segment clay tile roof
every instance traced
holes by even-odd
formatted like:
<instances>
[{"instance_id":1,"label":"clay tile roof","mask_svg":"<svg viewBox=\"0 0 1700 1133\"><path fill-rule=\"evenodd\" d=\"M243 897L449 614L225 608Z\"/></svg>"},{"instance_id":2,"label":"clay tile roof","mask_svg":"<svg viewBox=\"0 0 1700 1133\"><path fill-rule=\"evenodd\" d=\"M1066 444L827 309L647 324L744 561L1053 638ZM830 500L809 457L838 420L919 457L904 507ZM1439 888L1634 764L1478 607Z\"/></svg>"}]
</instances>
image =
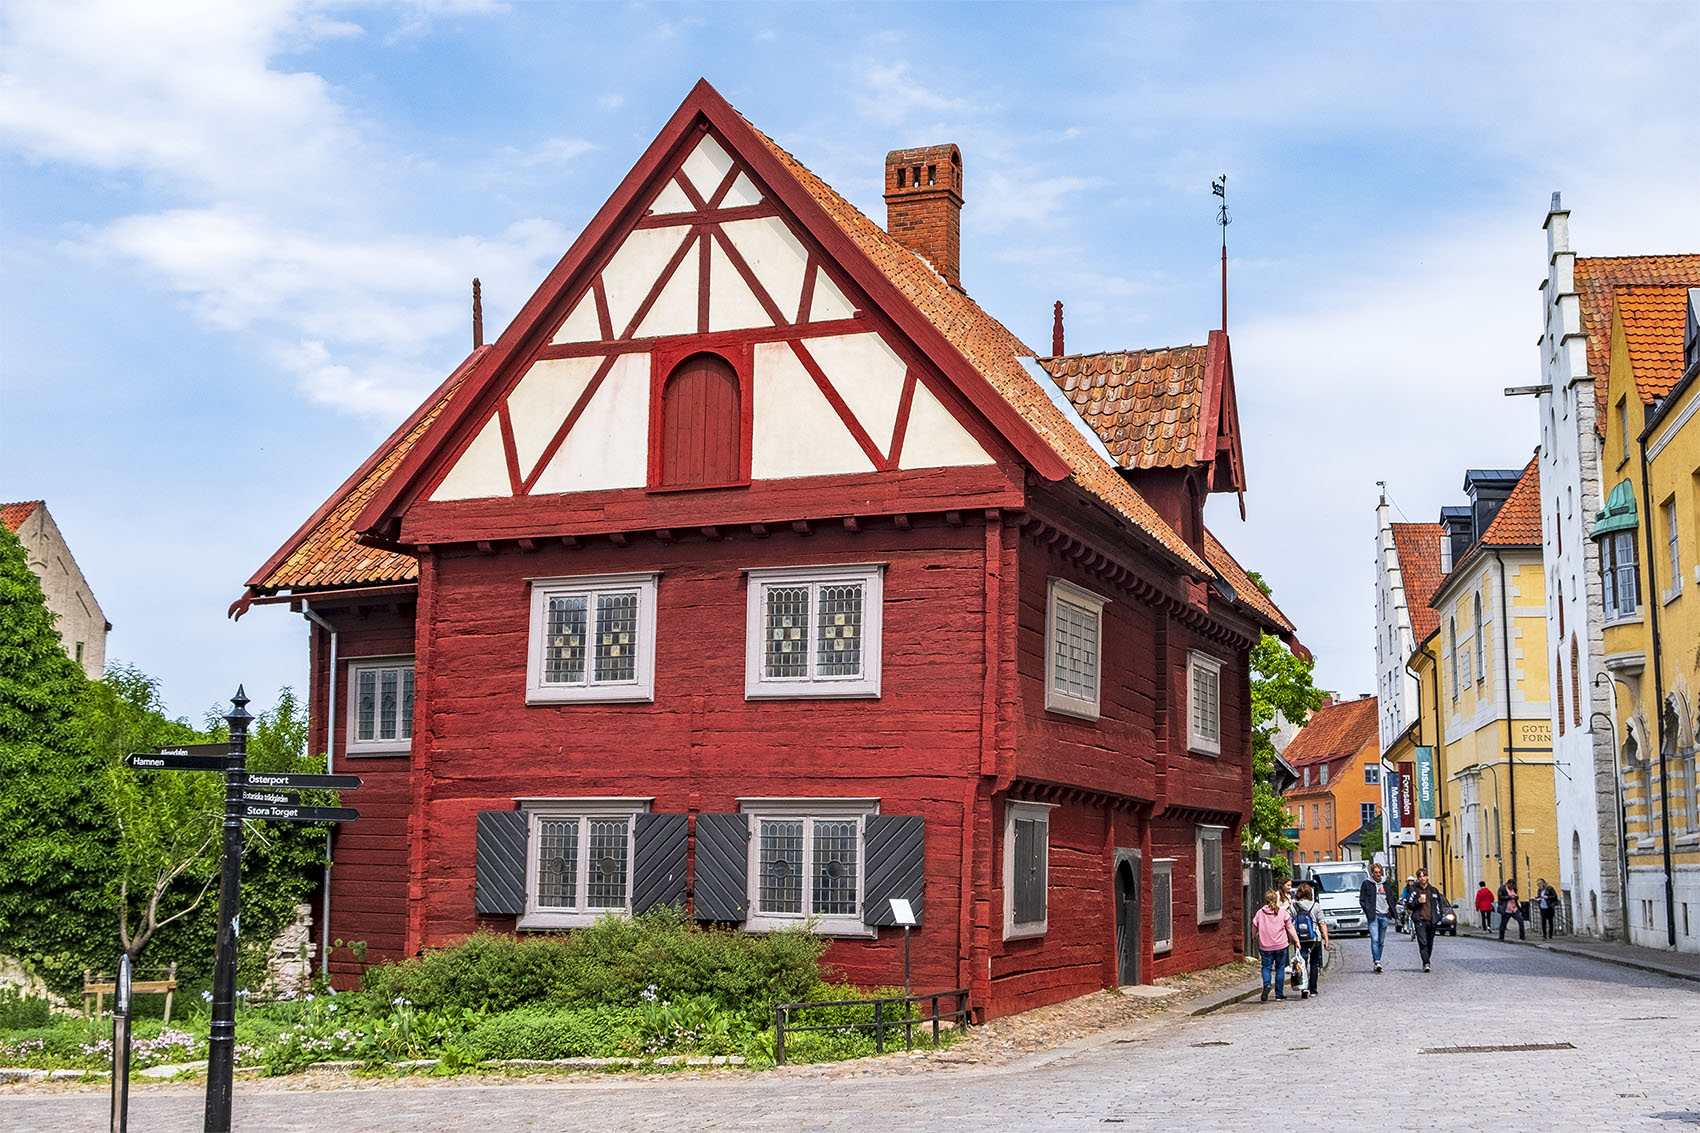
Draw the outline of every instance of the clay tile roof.
<instances>
[{"instance_id":1,"label":"clay tile roof","mask_svg":"<svg viewBox=\"0 0 1700 1133\"><path fill-rule=\"evenodd\" d=\"M1207 566L1187 544L1113 468L1106 464L1027 372L1018 359L1037 357L1034 351L962 293L953 289L921 258L893 238L752 124L751 129L834 221L902 293L993 386L1071 468L1071 481L1109 506L1180 560L1204 574Z\"/></svg>"},{"instance_id":2,"label":"clay tile roof","mask_svg":"<svg viewBox=\"0 0 1700 1133\"><path fill-rule=\"evenodd\" d=\"M1538 458L1531 458L1521 477L1480 540L1480 546L1540 546L1542 542L1542 522Z\"/></svg>"},{"instance_id":3,"label":"clay tile roof","mask_svg":"<svg viewBox=\"0 0 1700 1133\"><path fill-rule=\"evenodd\" d=\"M424 405L402 424L330 498L325 507L315 514L248 583L252 592L262 594L416 582L419 563L412 555L365 546L355 540L352 523L444 408L489 350L488 345L473 352Z\"/></svg>"},{"instance_id":4,"label":"clay tile roof","mask_svg":"<svg viewBox=\"0 0 1700 1133\"><path fill-rule=\"evenodd\" d=\"M1638 394L1644 403L1652 404L1669 392L1682 377L1684 370L1683 349L1687 317L1688 288L1684 286L1625 285L1615 289L1614 302L1622 325Z\"/></svg>"},{"instance_id":5,"label":"clay tile roof","mask_svg":"<svg viewBox=\"0 0 1700 1133\"><path fill-rule=\"evenodd\" d=\"M38 507L44 505L42 500L0 504L0 521L8 530L16 532L34 511Z\"/></svg>"},{"instance_id":6,"label":"clay tile roof","mask_svg":"<svg viewBox=\"0 0 1700 1133\"><path fill-rule=\"evenodd\" d=\"M1256 583L1210 531L1205 529L1204 558L1215 571L1222 576L1235 591L1239 602L1264 619L1275 633L1289 635L1295 632L1295 627L1266 593Z\"/></svg>"},{"instance_id":7,"label":"clay tile roof","mask_svg":"<svg viewBox=\"0 0 1700 1133\"><path fill-rule=\"evenodd\" d=\"M1700 285L1700 254L1606 257L1577 257L1574 268L1574 282L1580 301L1582 327L1585 333L1588 373L1594 380L1597 426L1601 428L1606 420L1606 379L1609 373L1610 344L1614 293L1617 287L1630 284L1691 287Z\"/></svg>"},{"instance_id":8,"label":"clay tile roof","mask_svg":"<svg viewBox=\"0 0 1700 1133\"><path fill-rule=\"evenodd\" d=\"M1064 356L1039 360L1124 469L1186 468L1197 463L1198 431L1202 408L1207 352L1205 345Z\"/></svg>"},{"instance_id":9,"label":"clay tile roof","mask_svg":"<svg viewBox=\"0 0 1700 1133\"><path fill-rule=\"evenodd\" d=\"M1445 530L1439 523L1396 523L1391 525L1395 548L1398 554L1406 602L1416 642L1423 641L1438 629L1438 613L1429 606L1430 600L1443 579L1441 568L1440 541L1445 535Z\"/></svg>"},{"instance_id":10,"label":"clay tile roof","mask_svg":"<svg viewBox=\"0 0 1700 1133\"><path fill-rule=\"evenodd\" d=\"M1378 699L1371 696L1336 704L1316 710L1284 750L1283 757L1293 766L1338 760L1355 755L1378 737Z\"/></svg>"}]
</instances>

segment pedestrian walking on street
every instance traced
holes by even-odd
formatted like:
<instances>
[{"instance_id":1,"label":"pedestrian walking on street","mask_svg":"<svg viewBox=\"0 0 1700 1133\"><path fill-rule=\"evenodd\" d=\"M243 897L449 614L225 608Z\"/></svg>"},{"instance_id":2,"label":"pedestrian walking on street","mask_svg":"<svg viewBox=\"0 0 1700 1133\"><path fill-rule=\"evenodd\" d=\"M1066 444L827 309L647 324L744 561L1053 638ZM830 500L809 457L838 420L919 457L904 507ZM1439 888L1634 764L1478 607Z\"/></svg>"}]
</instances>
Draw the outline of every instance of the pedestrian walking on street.
<instances>
[{"instance_id":1,"label":"pedestrian walking on street","mask_svg":"<svg viewBox=\"0 0 1700 1133\"><path fill-rule=\"evenodd\" d=\"M1498 906L1501 916L1498 932L1499 941L1504 942L1508 922L1514 918L1517 922L1520 940L1526 939L1525 924L1516 885L1516 878L1512 877L1503 882L1498 891Z\"/></svg>"},{"instance_id":2,"label":"pedestrian walking on street","mask_svg":"<svg viewBox=\"0 0 1700 1133\"><path fill-rule=\"evenodd\" d=\"M1398 905L1391 892L1392 882L1386 879L1384 867L1379 862L1371 865L1371 878L1360 885L1359 901L1366 920L1375 973L1382 973L1382 954L1389 924Z\"/></svg>"},{"instance_id":3,"label":"pedestrian walking on street","mask_svg":"<svg viewBox=\"0 0 1700 1133\"><path fill-rule=\"evenodd\" d=\"M1544 878L1537 881L1536 901L1540 916L1542 939L1550 939L1555 935L1554 922L1559 899L1556 892Z\"/></svg>"},{"instance_id":4,"label":"pedestrian walking on street","mask_svg":"<svg viewBox=\"0 0 1700 1133\"><path fill-rule=\"evenodd\" d=\"M1486 884L1484 879L1480 884L1475 897L1475 907L1480 917L1481 927L1484 931L1491 931L1492 927L1491 918L1495 902L1493 891Z\"/></svg>"},{"instance_id":5,"label":"pedestrian walking on street","mask_svg":"<svg viewBox=\"0 0 1700 1133\"><path fill-rule=\"evenodd\" d=\"M1281 909L1289 912L1294 896L1293 883L1290 877L1284 879L1279 883L1278 904Z\"/></svg>"},{"instance_id":6,"label":"pedestrian walking on street","mask_svg":"<svg viewBox=\"0 0 1700 1133\"><path fill-rule=\"evenodd\" d=\"M1285 999L1285 975L1290 949L1299 943L1291 916L1279 904L1280 892L1272 887L1265 893L1265 904L1259 908L1253 919L1261 954L1262 990L1261 1001L1268 1002L1272 985L1277 999Z\"/></svg>"},{"instance_id":7,"label":"pedestrian walking on street","mask_svg":"<svg viewBox=\"0 0 1700 1133\"><path fill-rule=\"evenodd\" d=\"M1301 990L1301 999L1318 994L1320 972L1323 966L1325 950L1332 950L1326 923L1310 884L1300 882L1290 913L1293 919L1300 952L1308 974L1306 987Z\"/></svg>"},{"instance_id":8,"label":"pedestrian walking on street","mask_svg":"<svg viewBox=\"0 0 1700 1133\"><path fill-rule=\"evenodd\" d=\"M1445 916L1446 903L1442 894L1430 884L1427 869L1420 869L1406 902L1424 971L1429 973L1434 938L1438 926Z\"/></svg>"}]
</instances>

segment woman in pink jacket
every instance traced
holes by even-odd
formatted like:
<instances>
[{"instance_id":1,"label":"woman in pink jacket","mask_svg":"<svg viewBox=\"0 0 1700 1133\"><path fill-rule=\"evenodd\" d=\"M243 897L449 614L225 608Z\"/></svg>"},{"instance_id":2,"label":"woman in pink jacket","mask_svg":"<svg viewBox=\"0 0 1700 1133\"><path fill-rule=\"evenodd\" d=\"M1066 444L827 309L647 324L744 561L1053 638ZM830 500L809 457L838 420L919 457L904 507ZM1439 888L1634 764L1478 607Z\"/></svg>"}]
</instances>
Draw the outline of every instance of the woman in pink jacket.
<instances>
[{"instance_id":1,"label":"woman in pink jacket","mask_svg":"<svg viewBox=\"0 0 1700 1133\"><path fill-rule=\"evenodd\" d=\"M1254 916L1253 925L1256 930L1262 961L1262 1002L1268 1002L1272 985L1277 999L1286 999L1284 975L1291 948L1298 948L1299 942L1290 914L1279 905L1279 891L1270 888L1265 895L1265 903Z\"/></svg>"}]
</instances>

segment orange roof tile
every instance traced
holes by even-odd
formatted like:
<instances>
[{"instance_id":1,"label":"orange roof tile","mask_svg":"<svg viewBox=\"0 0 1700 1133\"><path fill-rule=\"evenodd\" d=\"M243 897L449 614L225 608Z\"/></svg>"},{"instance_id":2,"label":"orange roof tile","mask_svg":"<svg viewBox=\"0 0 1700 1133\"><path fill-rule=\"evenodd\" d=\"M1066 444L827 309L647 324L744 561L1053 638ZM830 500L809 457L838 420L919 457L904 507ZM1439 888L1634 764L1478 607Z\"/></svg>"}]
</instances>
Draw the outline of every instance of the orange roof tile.
<instances>
[{"instance_id":1,"label":"orange roof tile","mask_svg":"<svg viewBox=\"0 0 1700 1133\"><path fill-rule=\"evenodd\" d=\"M1124 469L1183 468L1197 463L1198 433L1202 414L1207 354L1206 346L1181 347L1065 356L1039 360Z\"/></svg>"},{"instance_id":2,"label":"orange roof tile","mask_svg":"<svg viewBox=\"0 0 1700 1133\"><path fill-rule=\"evenodd\" d=\"M1484 533L1478 546L1538 546L1542 544L1542 520L1538 458L1531 458L1514 488Z\"/></svg>"},{"instance_id":3,"label":"orange roof tile","mask_svg":"<svg viewBox=\"0 0 1700 1133\"><path fill-rule=\"evenodd\" d=\"M353 521L433 422L488 351L487 345L473 352L421 408L379 446L367 461L332 495L326 505L287 541L277 554L247 583L253 593L261 594L416 582L418 575L418 559L408 554L369 547L355 540Z\"/></svg>"},{"instance_id":4,"label":"orange roof tile","mask_svg":"<svg viewBox=\"0 0 1700 1133\"><path fill-rule=\"evenodd\" d=\"M1283 757L1293 766L1336 760L1353 756L1373 742L1378 742L1378 699L1371 696L1339 703L1316 710L1283 751Z\"/></svg>"},{"instance_id":5,"label":"orange roof tile","mask_svg":"<svg viewBox=\"0 0 1700 1133\"><path fill-rule=\"evenodd\" d=\"M1444 577L1441 569L1440 540L1445 537L1445 529L1439 523L1396 523L1391 525L1392 535L1399 560L1406 602L1415 640L1420 643L1438 630L1438 614L1428 604Z\"/></svg>"},{"instance_id":6,"label":"orange roof tile","mask_svg":"<svg viewBox=\"0 0 1700 1133\"><path fill-rule=\"evenodd\" d=\"M0 504L0 522L9 530L16 532L34 511L38 507L42 506L44 501L37 500Z\"/></svg>"},{"instance_id":7,"label":"orange roof tile","mask_svg":"<svg viewBox=\"0 0 1700 1133\"><path fill-rule=\"evenodd\" d=\"M1700 254L1606 257L1577 257L1574 268L1574 282L1580 301L1582 327L1586 335L1587 368L1594 383L1596 403L1596 426L1602 430L1606 419L1606 379L1609 373L1610 345L1614 292L1617 287L1629 284L1644 284L1660 286L1700 286Z\"/></svg>"},{"instance_id":8,"label":"orange roof tile","mask_svg":"<svg viewBox=\"0 0 1700 1133\"><path fill-rule=\"evenodd\" d=\"M1124 479L1095 453L1091 446L1021 365L1019 358L1035 358L1037 354L964 294L951 288L927 262L893 238L760 130L750 125L756 135L834 221L904 295L988 381L1069 466L1073 482L1112 508L1169 552L1202 573L1207 566Z\"/></svg>"},{"instance_id":9,"label":"orange roof tile","mask_svg":"<svg viewBox=\"0 0 1700 1133\"><path fill-rule=\"evenodd\" d=\"M1212 532L1205 529L1204 558L1214 570L1223 577L1234 590L1240 602L1267 621L1276 634L1292 634L1296 628L1272 600L1231 555Z\"/></svg>"},{"instance_id":10,"label":"orange roof tile","mask_svg":"<svg viewBox=\"0 0 1700 1133\"><path fill-rule=\"evenodd\" d=\"M1614 300L1617 316L1621 320L1637 391L1643 403L1654 404L1674 387L1684 373L1683 349L1687 320L1688 287L1684 286L1625 285L1615 289Z\"/></svg>"}]
</instances>

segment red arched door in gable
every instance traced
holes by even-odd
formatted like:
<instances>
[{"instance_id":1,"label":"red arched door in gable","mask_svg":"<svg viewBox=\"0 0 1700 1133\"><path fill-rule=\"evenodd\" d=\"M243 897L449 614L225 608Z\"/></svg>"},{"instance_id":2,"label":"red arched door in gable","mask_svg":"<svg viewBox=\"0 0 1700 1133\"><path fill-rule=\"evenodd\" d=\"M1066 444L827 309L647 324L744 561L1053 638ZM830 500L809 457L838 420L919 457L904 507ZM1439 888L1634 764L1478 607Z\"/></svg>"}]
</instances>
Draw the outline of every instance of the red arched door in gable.
<instances>
[{"instance_id":1,"label":"red arched door in gable","mask_svg":"<svg viewBox=\"0 0 1700 1133\"><path fill-rule=\"evenodd\" d=\"M717 355L702 352L685 359L670 373L663 388L660 446L660 487L683 487L735 483L744 479L742 452L741 400L738 376L731 364Z\"/></svg>"}]
</instances>

